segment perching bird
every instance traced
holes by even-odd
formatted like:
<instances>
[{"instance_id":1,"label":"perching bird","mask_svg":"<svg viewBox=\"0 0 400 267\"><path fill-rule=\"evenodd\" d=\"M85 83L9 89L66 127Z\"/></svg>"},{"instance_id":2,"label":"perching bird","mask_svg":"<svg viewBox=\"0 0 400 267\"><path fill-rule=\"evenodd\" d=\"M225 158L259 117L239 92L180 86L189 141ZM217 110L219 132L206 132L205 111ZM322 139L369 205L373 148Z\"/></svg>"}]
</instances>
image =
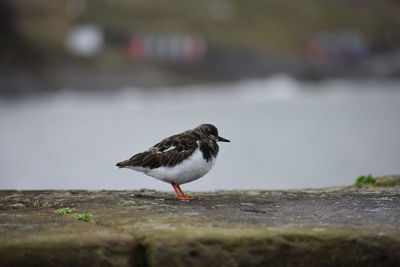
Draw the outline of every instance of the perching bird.
<instances>
[{"instance_id":1,"label":"perching bird","mask_svg":"<svg viewBox=\"0 0 400 267\"><path fill-rule=\"evenodd\" d=\"M203 176L214 166L219 150L218 141L225 142L230 142L230 141L218 135L218 130L214 125L208 124L203 124L195 128L167 138L158 143L147 150L141 153L136 154L129 159L115 164L121 168L130 168L137 171L145 173L147 175L171 184L175 191L178 199L189 200L193 200L193 198L186 196L180 187L181 184L187 183L197 179Z\"/></svg>"}]
</instances>

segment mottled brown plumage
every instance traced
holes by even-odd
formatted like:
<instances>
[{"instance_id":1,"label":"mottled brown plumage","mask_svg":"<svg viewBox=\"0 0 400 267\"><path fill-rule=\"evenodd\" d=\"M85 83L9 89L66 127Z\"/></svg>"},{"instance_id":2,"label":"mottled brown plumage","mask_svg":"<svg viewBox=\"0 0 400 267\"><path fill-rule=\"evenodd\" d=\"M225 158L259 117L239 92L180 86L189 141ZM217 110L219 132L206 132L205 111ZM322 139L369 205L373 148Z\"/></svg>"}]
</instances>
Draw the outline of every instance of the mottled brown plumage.
<instances>
[{"instance_id":1,"label":"mottled brown plumage","mask_svg":"<svg viewBox=\"0 0 400 267\"><path fill-rule=\"evenodd\" d=\"M152 169L157 168L161 166L171 167L182 162L186 158L190 156L198 146L196 142L197 138L197 134L190 130L180 134L169 137L165 139L143 152L137 154L133 156L129 159L121 162L117 164L118 167L139 166Z\"/></svg>"},{"instance_id":2,"label":"mottled brown plumage","mask_svg":"<svg viewBox=\"0 0 400 267\"><path fill-rule=\"evenodd\" d=\"M219 149L217 141L230 141L218 136L218 131L216 127L210 124L203 124L193 129L166 138L145 151L132 156L130 159L117 163L117 166L121 168L132 166L138 166L151 169L163 166L168 167L172 167L180 163L191 155L199 146L199 145L205 159L208 160L212 156L217 156Z\"/></svg>"}]
</instances>

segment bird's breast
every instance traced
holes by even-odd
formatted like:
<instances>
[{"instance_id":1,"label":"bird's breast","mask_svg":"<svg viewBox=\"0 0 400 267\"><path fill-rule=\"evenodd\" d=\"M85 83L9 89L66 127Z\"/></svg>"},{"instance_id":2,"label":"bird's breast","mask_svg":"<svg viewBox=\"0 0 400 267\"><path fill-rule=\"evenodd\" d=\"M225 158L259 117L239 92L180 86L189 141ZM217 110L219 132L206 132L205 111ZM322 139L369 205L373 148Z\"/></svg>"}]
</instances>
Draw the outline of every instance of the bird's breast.
<instances>
[{"instance_id":1,"label":"bird's breast","mask_svg":"<svg viewBox=\"0 0 400 267\"><path fill-rule=\"evenodd\" d=\"M197 179L203 176L214 166L216 159L214 156L210 157L209 160L204 159L202 151L198 147L188 158L184 160L180 163L174 166L170 167L166 167L162 166L158 168L153 169L149 169L146 173L148 175L166 182L172 182L177 184L181 184L189 182Z\"/></svg>"}]
</instances>

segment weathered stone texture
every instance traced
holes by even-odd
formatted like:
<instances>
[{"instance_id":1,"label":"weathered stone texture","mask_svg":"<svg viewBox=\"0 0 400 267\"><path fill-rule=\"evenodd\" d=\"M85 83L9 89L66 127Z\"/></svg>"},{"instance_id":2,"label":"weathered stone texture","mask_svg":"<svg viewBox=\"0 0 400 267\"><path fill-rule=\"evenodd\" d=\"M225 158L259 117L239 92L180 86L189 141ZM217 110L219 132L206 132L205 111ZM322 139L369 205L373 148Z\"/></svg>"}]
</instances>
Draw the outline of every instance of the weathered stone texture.
<instances>
[{"instance_id":1,"label":"weathered stone texture","mask_svg":"<svg viewBox=\"0 0 400 267\"><path fill-rule=\"evenodd\" d=\"M0 191L0 266L400 266L400 187L396 185L392 187L347 187L301 190L271 191L228 191L191 193L197 200L188 202L175 199L173 193L160 192L148 190L134 191L82 191L78 190L60 191L51 190L39 191ZM92 222L80 221L68 215L55 215L54 210L66 207L74 209L80 213L93 213Z\"/></svg>"}]
</instances>

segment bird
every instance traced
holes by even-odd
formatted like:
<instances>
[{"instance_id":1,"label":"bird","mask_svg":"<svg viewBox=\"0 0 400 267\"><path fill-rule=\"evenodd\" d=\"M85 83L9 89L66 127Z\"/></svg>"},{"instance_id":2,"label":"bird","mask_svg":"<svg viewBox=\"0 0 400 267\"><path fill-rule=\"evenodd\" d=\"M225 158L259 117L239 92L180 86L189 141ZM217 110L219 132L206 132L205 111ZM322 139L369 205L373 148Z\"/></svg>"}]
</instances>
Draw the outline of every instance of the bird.
<instances>
[{"instance_id":1,"label":"bird","mask_svg":"<svg viewBox=\"0 0 400 267\"><path fill-rule=\"evenodd\" d=\"M117 163L116 166L120 168L127 168L135 170L157 179L171 184L176 194L176 198L183 200L193 200L194 198L185 195L180 185L193 181L202 177L209 172L214 165L219 151L219 147L217 142L229 142L231 141L220 136L217 128L211 124L201 124L195 128L166 138L143 152L134 155L128 159Z\"/></svg>"}]
</instances>

